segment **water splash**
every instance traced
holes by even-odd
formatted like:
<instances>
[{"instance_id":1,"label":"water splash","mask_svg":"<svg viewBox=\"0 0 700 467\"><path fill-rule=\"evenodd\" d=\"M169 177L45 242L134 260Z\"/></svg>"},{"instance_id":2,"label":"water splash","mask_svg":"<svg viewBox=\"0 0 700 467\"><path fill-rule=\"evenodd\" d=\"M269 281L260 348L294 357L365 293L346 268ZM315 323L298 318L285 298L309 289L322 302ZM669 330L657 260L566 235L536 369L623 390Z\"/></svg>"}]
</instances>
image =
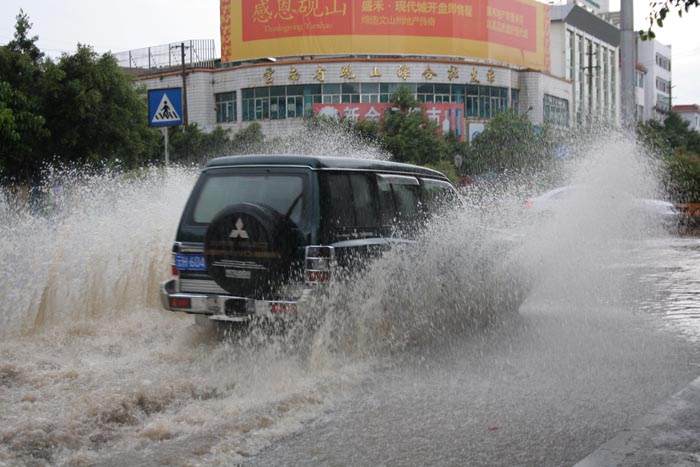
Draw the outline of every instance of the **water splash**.
<instances>
[{"instance_id":1,"label":"water splash","mask_svg":"<svg viewBox=\"0 0 700 467\"><path fill-rule=\"evenodd\" d=\"M394 249L349 282L332 290L318 305L315 327L295 329L290 335L272 339L254 333L243 340L221 343L191 324L191 318L160 310L157 284L168 276L169 252L179 217L197 173L194 169L147 170L135 176L112 172L94 176L72 172L54 173L42 190L45 203L31 203L5 189L0 197L0 233L3 268L0 272L0 388L0 462L40 465L129 463L130 455L137 460L193 459L208 463L238 462L317 417L343 397L344 391L374 374L375 365L392 365L403 355L479 335L483 326L510 320L529 291L543 300L558 300L582 309L594 302L635 299L638 274L616 267L628 263L630 240L661 234L652 221L634 226L623 221L627 204L612 205L603 197L573 197L547 219L529 218L523 207L526 197L563 184L590 184L602 192L614 187L640 197L659 197L654 167L635 143L615 134L580 151L580 156L562 164L550 173L509 178L503 186L471 187L463 204L432 222L417 245ZM341 145L358 157L374 157L376 150L354 151L343 138L320 140L315 149L324 154Z\"/></svg>"},{"instance_id":2,"label":"water splash","mask_svg":"<svg viewBox=\"0 0 700 467\"><path fill-rule=\"evenodd\" d=\"M624 266L639 244L646 239L667 236L669 232L660 217L639 211L639 199L665 198L658 181L659 168L656 162L636 141L623 134L613 133L588 143L581 156L565 164L563 185L578 187L552 205L546 216L524 216L519 227L525 238L521 252L523 263L533 277L536 287L560 298L587 306L593 301L633 301L640 292L638 271L626 272Z\"/></svg>"},{"instance_id":3,"label":"water splash","mask_svg":"<svg viewBox=\"0 0 700 467\"><path fill-rule=\"evenodd\" d=\"M177 221L197 171L171 168L168 172L149 170L137 175L108 172L100 175L84 176L75 171L52 173L40 190L40 201L12 196L5 191L0 212L3 221L0 225L4 267L0 272L0 335L6 336L35 331L68 322L78 322L111 315L121 316L143 306L156 306L158 302L158 282L166 277L168 269L168 254Z\"/></svg>"}]
</instances>

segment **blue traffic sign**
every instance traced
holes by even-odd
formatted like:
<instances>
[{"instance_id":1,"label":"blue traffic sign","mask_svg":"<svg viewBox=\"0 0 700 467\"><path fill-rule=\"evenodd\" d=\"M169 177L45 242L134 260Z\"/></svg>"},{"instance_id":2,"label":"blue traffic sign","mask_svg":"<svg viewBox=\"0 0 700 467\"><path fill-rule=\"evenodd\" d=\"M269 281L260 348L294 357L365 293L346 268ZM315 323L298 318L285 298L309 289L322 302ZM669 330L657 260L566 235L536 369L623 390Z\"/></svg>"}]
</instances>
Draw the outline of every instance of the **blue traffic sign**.
<instances>
[{"instance_id":1,"label":"blue traffic sign","mask_svg":"<svg viewBox=\"0 0 700 467\"><path fill-rule=\"evenodd\" d=\"M182 110L182 88L171 88L167 89L148 90L149 126L158 127L179 125L183 123Z\"/></svg>"}]
</instances>

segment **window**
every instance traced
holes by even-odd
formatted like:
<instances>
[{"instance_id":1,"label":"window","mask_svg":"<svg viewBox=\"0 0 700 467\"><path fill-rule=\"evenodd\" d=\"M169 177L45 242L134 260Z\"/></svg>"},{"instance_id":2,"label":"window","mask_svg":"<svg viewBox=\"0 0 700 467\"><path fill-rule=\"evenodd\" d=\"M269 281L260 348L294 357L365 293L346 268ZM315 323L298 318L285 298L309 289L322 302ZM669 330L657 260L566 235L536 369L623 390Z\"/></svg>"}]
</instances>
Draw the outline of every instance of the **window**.
<instances>
[{"instance_id":1,"label":"window","mask_svg":"<svg viewBox=\"0 0 700 467\"><path fill-rule=\"evenodd\" d=\"M237 121L236 98L236 92L219 93L215 95L216 109L216 123L222 123Z\"/></svg>"},{"instance_id":2,"label":"window","mask_svg":"<svg viewBox=\"0 0 700 467\"><path fill-rule=\"evenodd\" d=\"M611 118L614 119L616 118L616 81L617 61L615 52L611 50L610 57L610 68L611 72L610 77L611 87L610 85L611 104L610 108L611 112Z\"/></svg>"},{"instance_id":3,"label":"window","mask_svg":"<svg viewBox=\"0 0 700 467\"><path fill-rule=\"evenodd\" d=\"M242 121L248 121L266 119L271 119L273 120L291 118L299 118L303 117L304 111L304 86L300 85L295 85L291 86L276 86L257 88L242 89Z\"/></svg>"},{"instance_id":4,"label":"window","mask_svg":"<svg viewBox=\"0 0 700 467\"><path fill-rule=\"evenodd\" d=\"M375 103L379 102L379 83L362 83L360 88L361 92L361 103Z\"/></svg>"},{"instance_id":5,"label":"window","mask_svg":"<svg viewBox=\"0 0 700 467\"><path fill-rule=\"evenodd\" d=\"M372 178L367 174L347 173L323 174L321 179L323 195L322 216L322 236L326 242L378 236L378 218L377 207L374 202Z\"/></svg>"},{"instance_id":6,"label":"window","mask_svg":"<svg viewBox=\"0 0 700 467\"><path fill-rule=\"evenodd\" d=\"M515 89L511 89L511 108L516 110L516 112L519 108L519 90Z\"/></svg>"},{"instance_id":7,"label":"window","mask_svg":"<svg viewBox=\"0 0 700 467\"><path fill-rule=\"evenodd\" d=\"M451 184L440 180L422 179L422 192L424 207L428 213L432 213L439 212L440 210L453 204L456 198L456 195Z\"/></svg>"},{"instance_id":8,"label":"window","mask_svg":"<svg viewBox=\"0 0 700 467\"><path fill-rule=\"evenodd\" d=\"M602 114L602 99L603 97L601 80L602 76L602 69L601 64L602 58L601 45L598 43L596 43L594 49L594 55L593 59L594 73L593 77L594 81L595 97L596 108L599 114Z\"/></svg>"},{"instance_id":9,"label":"window","mask_svg":"<svg viewBox=\"0 0 700 467\"><path fill-rule=\"evenodd\" d=\"M656 89L664 93L670 94L671 87L671 83L663 78L657 77L656 80Z\"/></svg>"},{"instance_id":10,"label":"window","mask_svg":"<svg viewBox=\"0 0 700 467\"><path fill-rule=\"evenodd\" d=\"M506 111L509 107L508 96L508 89L499 87L488 86L466 85L466 117L489 119L495 117L497 113ZM517 109L517 90L511 90L511 103L512 107Z\"/></svg>"},{"instance_id":11,"label":"window","mask_svg":"<svg viewBox=\"0 0 700 467\"><path fill-rule=\"evenodd\" d=\"M291 209L290 218L299 225L303 217L303 199L293 204L303 193L304 179L301 175L283 174L235 174L237 175L228 174L224 175L213 175L206 178L200 192L192 213L192 221L199 224L209 223L214 216L222 209L228 206L240 203L262 203L271 207L280 213L285 214Z\"/></svg>"},{"instance_id":12,"label":"window","mask_svg":"<svg viewBox=\"0 0 700 467\"><path fill-rule=\"evenodd\" d=\"M419 181L414 177L393 175L378 175L379 206L380 206L381 223L383 227L391 229L398 225L399 229L411 229L419 218L420 214Z\"/></svg>"},{"instance_id":13,"label":"window","mask_svg":"<svg viewBox=\"0 0 700 467\"><path fill-rule=\"evenodd\" d=\"M550 124L560 126L568 126L569 122L569 104L568 100L545 94L543 103L544 107L544 122Z\"/></svg>"},{"instance_id":14,"label":"window","mask_svg":"<svg viewBox=\"0 0 700 467\"><path fill-rule=\"evenodd\" d=\"M566 43L567 50L566 61L567 59L566 68L566 79L572 82L575 78L575 62L576 58L575 51L575 35L573 31L567 29L567 45Z\"/></svg>"},{"instance_id":15,"label":"window","mask_svg":"<svg viewBox=\"0 0 700 467\"><path fill-rule=\"evenodd\" d=\"M606 117L610 115L609 88L609 51L606 47L602 47L602 77L602 107L603 113Z\"/></svg>"},{"instance_id":16,"label":"window","mask_svg":"<svg viewBox=\"0 0 700 467\"><path fill-rule=\"evenodd\" d=\"M671 71L671 60L668 58L658 53L656 55L656 65L668 71Z\"/></svg>"}]
</instances>

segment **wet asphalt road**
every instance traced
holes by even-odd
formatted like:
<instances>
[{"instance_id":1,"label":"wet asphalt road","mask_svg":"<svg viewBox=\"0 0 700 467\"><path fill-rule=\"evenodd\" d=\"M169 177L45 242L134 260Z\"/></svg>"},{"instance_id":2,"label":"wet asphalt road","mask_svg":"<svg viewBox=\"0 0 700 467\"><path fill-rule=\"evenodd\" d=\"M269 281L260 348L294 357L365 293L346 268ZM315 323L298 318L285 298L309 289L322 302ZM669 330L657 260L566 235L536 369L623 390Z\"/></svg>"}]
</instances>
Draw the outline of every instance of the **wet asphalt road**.
<instances>
[{"instance_id":1,"label":"wet asphalt road","mask_svg":"<svg viewBox=\"0 0 700 467\"><path fill-rule=\"evenodd\" d=\"M669 323L663 312L665 299L672 310L675 298L667 289L669 279L687 297L693 290L700 250L697 240L676 240L673 245L653 244L645 252L643 261L652 265L646 277L650 277L634 300L626 302L592 299L588 302L559 293L544 293L530 299L517 316L480 332L450 336L391 360L333 408L302 431L284 439L243 463L247 466L373 466L418 465L443 466L571 466L628 425L700 375L700 350L685 330ZM652 300L654 311L645 310L645 300Z\"/></svg>"}]
</instances>

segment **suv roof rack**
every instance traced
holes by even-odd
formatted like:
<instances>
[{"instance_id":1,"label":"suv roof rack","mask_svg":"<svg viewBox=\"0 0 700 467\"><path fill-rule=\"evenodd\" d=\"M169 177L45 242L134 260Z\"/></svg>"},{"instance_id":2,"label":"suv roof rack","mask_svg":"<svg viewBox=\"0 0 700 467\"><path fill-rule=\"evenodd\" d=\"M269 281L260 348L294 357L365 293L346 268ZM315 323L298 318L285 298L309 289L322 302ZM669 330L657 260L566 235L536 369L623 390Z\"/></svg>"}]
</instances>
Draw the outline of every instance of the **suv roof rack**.
<instances>
[{"instance_id":1,"label":"suv roof rack","mask_svg":"<svg viewBox=\"0 0 700 467\"><path fill-rule=\"evenodd\" d=\"M383 170L404 172L433 177L433 178L446 179L444 175L438 171L423 167L407 164L369 159L327 156L291 155L261 155L229 156L216 158L207 162L206 168L230 166L265 165L278 165L283 166L287 165L306 166L315 169Z\"/></svg>"}]
</instances>

